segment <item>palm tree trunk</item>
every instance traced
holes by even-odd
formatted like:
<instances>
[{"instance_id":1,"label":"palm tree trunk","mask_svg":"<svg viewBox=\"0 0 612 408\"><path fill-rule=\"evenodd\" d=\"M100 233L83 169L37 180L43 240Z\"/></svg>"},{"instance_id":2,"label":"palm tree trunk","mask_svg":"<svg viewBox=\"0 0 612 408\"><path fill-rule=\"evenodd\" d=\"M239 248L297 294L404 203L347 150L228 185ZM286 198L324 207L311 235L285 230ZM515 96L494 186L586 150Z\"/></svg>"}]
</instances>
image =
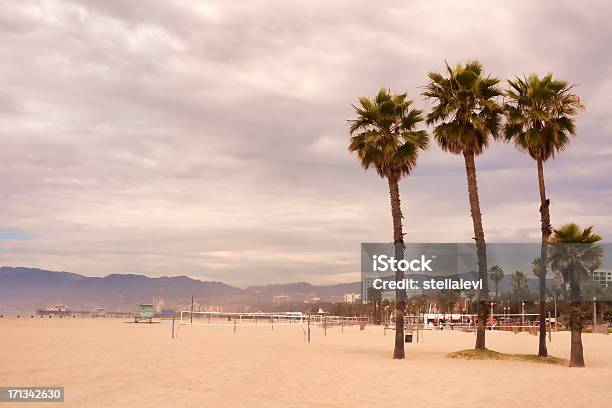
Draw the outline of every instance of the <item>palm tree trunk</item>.
<instances>
[{"instance_id":1,"label":"palm tree trunk","mask_svg":"<svg viewBox=\"0 0 612 408\"><path fill-rule=\"evenodd\" d=\"M541 230L542 234L541 249L539 269L539 333L539 348L538 355L544 357L548 356L546 341L546 299L545 295L546 285L546 272L548 252L547 249L547 243L552 233L549 209L550 202L546 197L544 177L543 167L543 163L542 159L537 159L538 178L541 203L540 207L541 221Z\"/></svg>"},{"instance_id":2,"label":"palm tree trunk","mask_svg":"<svg viewBox=\"0 0 612 408\"><path fill-rule=\"evenodd\" d=\"M548 240L552 233L552 227L550 223L550 214L549 212L550 200L546 198L545 184L544 179L543 162L540 158L537 161L538 176L539 188L541 203L540 209L541 217L541 225L542 237Z\"/></svg>"},{"instance_id":3,"label":"palm tree trunk","mask_svg":"<svg viewBox=\"0 0 612 408\"><path fill-rule=\"evenodd\" d=\"M478 304L478 323L475 349L485 349L486 322L488 307L487 308L488 292L487 265L486 246L479 200L474 153L467 150L464 154L469 199L474 231L474 237L476 244L478 260L478 269L479 279L483 282Z\"/></svg>"},{"instance_id":4,"label":"palm tree trunk","mask_svg":"<svg viewBox=\"0 0 612 408\"><path fill-rule=\"evenodd\" d=\"M398 183L399 177L395 175L389 175L388 179L391 203L391 210L393 221L394 255L397 261L403 259L405 247L404 245L402 225L402 217L400 202L399 187ZM395 343L393 359L405 359L404 340L404 318L405 300L406 294L405 290L396 289L396 312ZM395 274L395 280L398 282L404 279L404 273L398 269Z\"/></svg>"},{"instance_id":5,"label":"palm tree trunk","mask_svg":"<svg viewBox=\"0 0 612 408\"><path fill-rule=\"evenodd\" d=\"M571 302L570 309L570 319L569 323L571 332L571 337L570 360L569 367L585 367L581 334L582 329L581 310L581 306L580 302L575 300Z\"/></svg>"},{"instance_id":6,"label":"palm tree trunk","mask_svg":"<svg viewBox=\"0 0 612 408\"><path fill-rule=\"evenodd\" d=\"M571 328L571 343L570 362L569 367L583 367L585 366L583 354L583 348L581 336L581 330L577 329Z\"/></svg>"},{"instance_id":7,"label":"palm tree trunk","mask_svg":"<svg viewBox=\"0 0 612 408\"><path fill-rule=\"evenodd\" d=\"M581 290L579 274L579 267L572 263L569 270L570 302L569 321L569 325L571 333L570 362L569 367L585 367L583 352L583 348L581 334L584 324L584 314L583 305L581 297Z\"/></svg>"}]
</instances>

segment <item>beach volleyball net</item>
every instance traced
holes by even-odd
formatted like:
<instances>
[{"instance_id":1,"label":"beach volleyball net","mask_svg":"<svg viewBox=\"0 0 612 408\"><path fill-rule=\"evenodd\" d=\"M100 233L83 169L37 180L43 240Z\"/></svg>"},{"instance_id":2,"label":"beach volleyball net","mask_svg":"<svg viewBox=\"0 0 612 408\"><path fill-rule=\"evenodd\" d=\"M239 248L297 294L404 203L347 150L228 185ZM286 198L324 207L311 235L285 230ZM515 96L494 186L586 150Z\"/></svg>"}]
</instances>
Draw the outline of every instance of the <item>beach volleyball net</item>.
<instances>
[{"instance_id":1,"label":"beach volleyball net","mask_svg":"<svg viewBox=\"0 0 612 408\"><path fill-rule=\"evenodd\" d=\"M188 311L180 311L180 317L179 324L184 325L211 326L229 326L252 327L279 326L292 326L308 324L330 327L337 326L357 326L369 323L369 318L357 316L350 317L344 316L333 316L317 314L310 315L298 312L276 313L243 313L221 312L200 312Z\"/></svg>"}]
</instances>

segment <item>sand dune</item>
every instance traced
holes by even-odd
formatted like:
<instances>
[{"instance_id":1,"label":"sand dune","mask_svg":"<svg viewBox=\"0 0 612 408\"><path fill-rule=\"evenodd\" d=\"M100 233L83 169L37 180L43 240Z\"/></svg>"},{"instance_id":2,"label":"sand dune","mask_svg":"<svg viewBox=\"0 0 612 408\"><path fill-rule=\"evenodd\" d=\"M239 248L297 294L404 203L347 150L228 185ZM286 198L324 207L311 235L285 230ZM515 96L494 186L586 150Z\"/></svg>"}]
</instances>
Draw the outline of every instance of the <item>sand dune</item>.
<instances>
[{"instance_id":1,"label":"sand dune","mask_svg":"<svg viewBox=\"0 0 612 408\"><path fill-rule=\"evenodd\" d=\"M65 386L66 403L44 406L89 407L124 407L313 406L415 406L419 407L534 406L610 407L612 392L609 382L612 377L612 336L584 334L586 369L573 369L554 365L506 361L466 361L445 358L447 352L473 347L474 334L457 331L426 331L420 343L407 345L407 360L395 361L391 359L393 335L384 336L381 328L369 327L363 332L356 327L329 328L326 337L320 328L313 328L311 344L305 344L301 327L288 326L240 328L235 335L231 327L182 326L177 339L171 339L170 321L152 325L128 324L116 319L0 319L0 384L10 386ZM488 332L488 348L510 353L532 353L537 350L537 338L528 334ZM552 355L567 358L569 353L569 333L554 333L549 348Z\"/></svg>"}]
</instances>

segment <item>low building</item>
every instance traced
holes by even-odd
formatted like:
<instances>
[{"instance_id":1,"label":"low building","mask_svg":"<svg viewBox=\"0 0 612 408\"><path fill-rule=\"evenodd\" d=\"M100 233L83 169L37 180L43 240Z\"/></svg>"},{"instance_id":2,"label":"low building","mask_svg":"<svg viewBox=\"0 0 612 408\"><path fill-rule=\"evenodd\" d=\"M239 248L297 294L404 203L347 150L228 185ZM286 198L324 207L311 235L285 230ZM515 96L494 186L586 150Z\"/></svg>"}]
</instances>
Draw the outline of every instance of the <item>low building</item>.
<instances>
[{"instance_id":1,"label":"low building","mask_svg":"<svg viewBox=\"0 0 612 408\"><path fill-rule=\"evenodd\" d=\"M283 295L276 295L278 296L273 296L273 304L280 304L289 302L290 299L289 296Z\"/></svg>"},{"instance_id":2,"label":"low building","mask_svg":"<svg viewBox=\"0 0 612 408\"><path fill-rule=\"evenodd\" d=\"M344 296L344 302L347 303L353 304L356 303L360 303L361 299L361 295L360 293L356 293L353 292L349 293L345 293Z\"/></svg>"},{"instance_id":3,"label":"low building","mask_svg":"<svg viewBox=\"0 0 612 408\"><path fill-rule=\"evenodd\" d=\"M594 271L592 274L594 283L602 285L602 286L607 288L611 283L612 285L612 271L610 270L597 270L599 271Z\"/></svg>"}]
</instances>

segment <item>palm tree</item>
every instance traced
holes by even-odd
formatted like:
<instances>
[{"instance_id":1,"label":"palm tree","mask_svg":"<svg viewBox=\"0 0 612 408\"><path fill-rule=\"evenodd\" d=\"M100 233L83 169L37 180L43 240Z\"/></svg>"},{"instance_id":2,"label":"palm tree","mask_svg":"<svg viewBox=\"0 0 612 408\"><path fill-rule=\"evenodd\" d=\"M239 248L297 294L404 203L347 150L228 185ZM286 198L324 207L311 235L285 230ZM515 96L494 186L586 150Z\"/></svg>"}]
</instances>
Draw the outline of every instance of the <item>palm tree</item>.
<instances>
[{"instance_id":1,"label":"palm tree","mask_svg":"<svg viewBox=\"0 0 612 408\"><path fill-rule=\"evenodd\" d=\"M374 319L375 324L380 324L381 316L380 311L380 307L382 300L382 290L371 287L367 287L367 295L368 303L373 304L373 309L374 309L373 313Z\"/></svg>"},{"instance_id":2,"label":"palm tree","mask_svg":"<svg viewBox=\"0 0 612 408\"><path fill-rule=\"evenodd\" d=\"M529 293L528 282L526 274L522 271L517 270L510 275L510 281L512 290L518 305L527 297Z\"/></svg>"},{"instance_id":3,"label":"palm tree","mask_svg":"<svg viewBox=\"0 0 612 408\"><path fill-rule=\"evenodd\" d=\"M541 272L542 274L541 263L541 257L537 257L532 260L532 272L536 277L540 278ZM544 277L547 275L548 271L547 265L546 264L543 273L544 271Z\"/></svg>"},{"instance_id":4,"label":"palm tree","mask_svg":"<svg viewBox=\"0 0 612 408\"><path fill-rule=\"evenodd\" d=\"M390 193L395 257L398 261L403 259L405 249L402 226L402 215L400 203L399 180L404 176L409 175L416 164L419 152L428 148L428 134L423 130L416 130L417 125L423 120L422 110L412 108L412 101L408 99L406 93L392 95L389 90L382 88L374 98L359 97L359 106L353 105L357 118L349 121L350 137L349 151L357 153L361 165L366 169L374 167L379 176L387 179ZM404 344L404 313L406 292L398 289L396 293L396 325L394 359L405 359ZM397 282L404 279L404 273L398 270L395 277Z\"/></svg>"},{"instance_id":5,"label":"palm tree","mask_svg":"<svg viewBox=\"0 0 612 408\"><path fill-rule=\"evenodd\" d=\"M570 300L570 311L569 324L571 332L570 367L585 367L581 334L585 321L585 316L587 312L582 306L582 290L581 285L589 281L590 276L593 271L600 267L603 254L603 248L595 243L601 240L601 236L593 233L593 227L589 226L583 230L575 223L571 223L554 230L550 251L552 269L560 272L565 284L569 284Z\"/></svg>"},{"instance_id":6,"label":"palm tree","mask_svg":"<svg viewBox=\"0 0 612 408\"><path fill-rule=\"evenodd\" d=\"M546 196L543 167L543 163L565 148L569 142L569 136L575 134L575 125L573 117L583 108L579 98L571 92L572 88L567 82L554 79L550 73L541 78L536 74L508 81L509 88L505 93L508 99L504 107L506 115L505 136L507 141L512 141L519 150L527 152L536 161L540 196L540 206L542 241L541 245L539 283L540 309L539 356L547 356L545 316L545 292L546 288L545 271L548 262L546 244L552 233L549 208L551 202Z\"/></svg>"},{"instance_id":7,"label":"palm tree","mask_svg":"<svg viewBox=\"0 0 612 408\"><path fill-rule=\"evenodd\" d=\"M495 293L497 297L499 296L498 287L499 282L503 279L504 274L503 267L497 264L492 266L489 270L489 275L491 279L495 284Z\"/></svg>"},{"instance_id":8,"label":"palm tree","mask_svg":"<svg viewBox=\"0 0 612 408\"><path fill-rule=\"evenodd\" d=\"M454 308L460 298L460 291L451 289L442 289L438 294L437 298L443 312L448 313L452 315Z\"/></svg>"},{"instance_id":9,"label":"palm tree","mask_svg":"<svg viewBox=\"0 0 612 408\"><path fill-rule=\"evenodd\" d=\"M483 282L478 311L478 326L475 349L485 349L485 331L488 291L486 246L479 200L476 175L475 156L481 154L488 147L490 137L498 137L503 109L495 100L502 93L497 86L499 79L484 75L482 65L477 61L470 61L463 65L459 64L453 69L446 63L446 75L434 72L428 74L430 80L423 95L429 99L433 99L437 103L427 117L427 125L436 124L433 133L435 139L442 149L453 154L462 154L465 162L469 199L478 259L479 277Z\"/></svg>"}]
</instances>

